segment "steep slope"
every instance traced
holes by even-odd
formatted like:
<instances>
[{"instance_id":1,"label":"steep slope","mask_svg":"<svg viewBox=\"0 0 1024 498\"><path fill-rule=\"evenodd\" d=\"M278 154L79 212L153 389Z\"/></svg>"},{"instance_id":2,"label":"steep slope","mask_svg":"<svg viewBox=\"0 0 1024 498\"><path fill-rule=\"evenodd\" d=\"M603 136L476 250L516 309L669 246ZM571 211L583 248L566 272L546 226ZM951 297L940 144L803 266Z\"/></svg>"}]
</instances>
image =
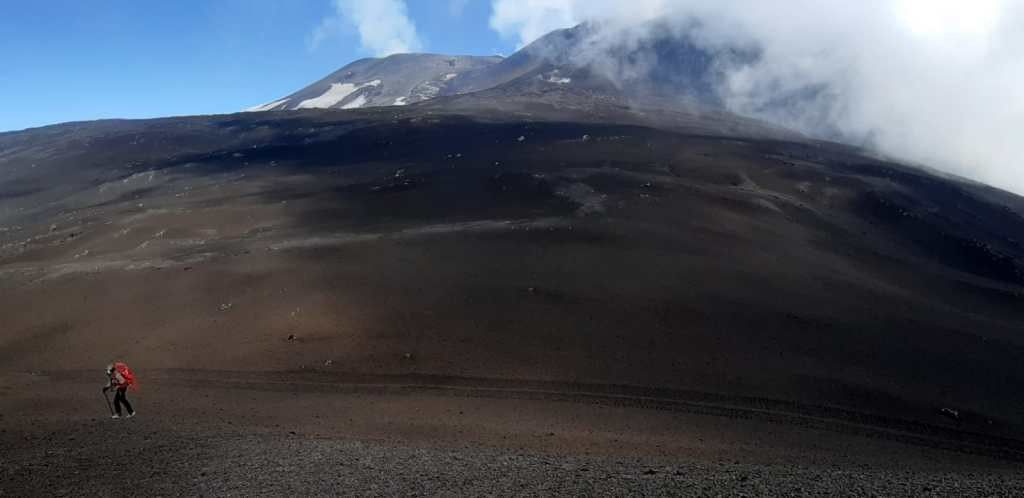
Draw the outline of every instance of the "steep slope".
<instances>
[{"instance_id":1,"label":"steep slope","mask_svg":"<svg viewBox=\"0 0 1024 498\"><path fill-rule=\"evenodd\" d=\"M251 111L291 110L313 108L335 108L344 109L366 107L409 104L432 98L445 92L452 79L463 73L494 65L500 61L500 57L454 56L434 54L397 54L388 57L364 59L352 63L316 82L292 94L273 102L247 109Z\"/></svg>"},{"instance_id":2,"label":"steep slope","mask_svg":"<svg viewBox=\"0 0 1024 498\"><path fill-rule=\"evenodd\" d=\"M604 25L582 24L572 28L553 31L497 64L467 74L452 85L456 93L466 93L484 90L533 76L535 85L577 86L634 102L647 102L665 106L720 108L721 104L716 91L722 69L754 60L757 56L756 50L737 47L707 47L694 40L690 31L694 26L685 29L662 22L652 22L642 25L623 28Z\"/></svg>"},{"instance_id":3,"label":"steep slope","mask_svg":"<svg viewBox=\"0 0 1024 498\"><path fill-rule=\"evenodd\" d=\"M724 113L708 126L705 114L691 114L692 128L641 120L645 113L609 105L601 117L519 97L511 108L471 108L479 93L440 98L422 105L333 112L322 110L71 124L0 135L0 360L10 370L84 369L122 355L150 369L231 370L428 376L431 383L454 377L556 385L627 386L645 395L674 396L679 391L820 416L851 412L865 414L857 423L909 420L930 434L979 433L1024 438L1024 340L1019 333L1024 322L1024 201L1011 194L885 162L833 143L751 135ZM957 421L942 416L941 407L958 411Z\"/></svg>"},{"instance_id":4,"label":"steep slope","mask_svg":"<svg viewBox=\"0 0 1024 498\"><path fill-rule=\"evenodd\" d=\"M695 42L688 33L664 24L652 23L631 29L644 33L589 24L553 31L506 58L494 57L453 57L430 54L402 54L380 59L364 59L353 63L302 90L285 98L249 109L255 111L313 108L347 108L410 104L439 97L472 93L503 87L490 96L514 97L518 91L534 94L554 88L569 92L582 92L599 99L652 108L688 108L721 109L716 90L721 68L756 58L756 51L730 48L708 49Z\"/></svg>"}]
</instances>

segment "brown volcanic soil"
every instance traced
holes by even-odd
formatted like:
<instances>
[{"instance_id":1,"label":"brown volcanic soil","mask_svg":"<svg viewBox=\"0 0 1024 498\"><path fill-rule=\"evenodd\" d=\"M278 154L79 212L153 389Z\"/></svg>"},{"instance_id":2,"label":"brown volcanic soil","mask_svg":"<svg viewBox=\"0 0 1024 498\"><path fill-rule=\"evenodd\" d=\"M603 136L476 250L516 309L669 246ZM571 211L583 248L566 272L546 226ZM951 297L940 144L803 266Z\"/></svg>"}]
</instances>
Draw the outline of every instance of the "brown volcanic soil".
<instances>
[{"instance_id":1,"label":"brown volcanic soil","mask_svg":"<svg viewBox=\"0 0 1024 498\"><path fill-rule=\"evenodd\" d=\"M894 431L859 431L830 422L818 427L747 410L728 411L695 403L638 404L629 400L563 395L532 390L435 387L400 383L348 384L325 375L221 373L212 383L208 372L148 371L146 387L132 395L140 414L132 420L106 420L93 372L68 371L50 375L4 375L4 408L0 438L5 457L0 463L0 493L7 495L375 495L557 494L620 495L957 496L1019 495L1024 489L1019 463L941 450L905 440Z\"/></svg>"},{"instance_id":2,"label":"brown volcanic soil","mask_svg":"<svg viewBox=\"0 0 1024 498\"><path fill-rule=\"evenodd\" d=\"M900 483L889 460L900 461L909 487L863 489L869 493L949 491L953 483L978 484L977 493L1010 489L1002 470L1024 454L1022 255L1024 201L1010 194L873 159L834 144L702 134L675 122L654 129L624 118L617 124L441 115L414 108L340 112L305 112L64 125L0 136L0 366L4 378L0 442L8 449L0 491L15 495L81 489L104 494L102 454L144 454L149 469L178 473L169 481L147 476L139 493L228 493L255 472L301 462L293 489L257 480L244 492L333 491L301 481L327 463L302 460L318 452L361 461L407 455L425 469L453 456L508 460L535 493L587 488L565 470L545 475L534 460L552 451L569 465L622 476L648 465L688 465L681 475L727 475L721 459L764 471L764 488L711 487L703 492L786 492L787 475L825 494L815 481ZM114 426L95 418L105 410L92 373L116 357L136 367L144 385L136 400L143 417ZM627 479L607 492L697 492L670 478L646 489ZM462 488L415 487L426 493L510 491L508 487L482 488L449 474ZM481 463L466 474L492 484L502 472ZM348 485L365 486L377 472L357 466ZM396 479L375 492L410 488L412 481ZM961 412L958 422L941 416L944 406ZM263 454L253 468L230 465ZM616 464L621 456L640 458L638 466ZM43 482L39 465L61 475ZM866 465L863 476L842 473Z\"/></svg>"}]
</instances>

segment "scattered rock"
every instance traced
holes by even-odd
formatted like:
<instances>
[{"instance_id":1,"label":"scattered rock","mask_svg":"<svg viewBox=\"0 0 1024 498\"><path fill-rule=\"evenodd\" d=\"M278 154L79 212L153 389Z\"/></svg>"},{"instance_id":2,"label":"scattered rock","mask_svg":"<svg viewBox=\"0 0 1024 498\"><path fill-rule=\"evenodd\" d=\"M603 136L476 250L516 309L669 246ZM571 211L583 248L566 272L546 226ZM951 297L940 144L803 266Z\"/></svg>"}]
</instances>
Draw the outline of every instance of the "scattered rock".
<instances>
[{"instance_id":1,"label":"scattered rock","mask_svg":"<svg viewBox=\"0 0 1024 498\"><path fill-rule=\"evenodd\" d=\"M230 303L223 303L219 306L219 310L223 312L228 310L232 308L234 304Z\"/></svg>"},{"instance_id":2,"label":"scattered rock","mask_svg":"<svg viewBox=\"0 0 1024 498\"><path fill-rule=\"evenodd\" d=\"M582 141L584 141L585 142L590 140L591 138L589 134L584 134L582 137Z\"/></svg>"},{"instance_id":3,"label":"scattered rock","mask_svg":"<svg viewBox=\"0 0 1024 498\"><path fill-rule=\"evenodd\" d=\"M296 340L296 336L293 334L289 334L287 338L288 341L292 341Z\"/></svg>"},{"instance_id":4,"label":"scattered rock","mask_svg":"<svg viewBox=\"0 0 1024 498\"><path fill-rule=\"evenodd\" d=\"M406 360L412 360L413 358L413 354L408 352L403 354L403 359Z\"/></svg>"},{"instance_id":5,"label":"scattered rock","mask_svg":"<svg viewBox=\"0 0 1024 498\"><path fill-rule=\"evenodd\" d=\"M939 410L940 414L955 421L959 422L961 419L960 412L954 408L944 407Z\"/></svg>"},{"instance_id":6,"label":"scattered rock","mask_svg":"<svg viewBox=\"0 0 1024 498\"><path fill-rule=\"evenodd\" d=\"M333 360L327 359L329 360L325 360L324 365L328 367L333 365Z\"/></svg>"},{"instance_id":7,"label":"scattered rock","mask_svg":"<svg viewBox=\"0 0 1024 498\"><path fill-rule=\"evenodd\" d=\"M399 170L391 180L383 184L374 186L370 188L371 192L379 193L398 192L410 189L416 187L419 183L416 179L405 176L404 170Z\"/></svg>"},{"instance_id":8,"label":"scattered rock","mask_svg":"<svg viewBox=\"0 0 1024 498\"><path fill-rule=\"evenodd\" d=\"M526 137L521 135L522 136L519 136L517 140L518 142L522 142L525 141Z\"/></svg>"}]
</instances>

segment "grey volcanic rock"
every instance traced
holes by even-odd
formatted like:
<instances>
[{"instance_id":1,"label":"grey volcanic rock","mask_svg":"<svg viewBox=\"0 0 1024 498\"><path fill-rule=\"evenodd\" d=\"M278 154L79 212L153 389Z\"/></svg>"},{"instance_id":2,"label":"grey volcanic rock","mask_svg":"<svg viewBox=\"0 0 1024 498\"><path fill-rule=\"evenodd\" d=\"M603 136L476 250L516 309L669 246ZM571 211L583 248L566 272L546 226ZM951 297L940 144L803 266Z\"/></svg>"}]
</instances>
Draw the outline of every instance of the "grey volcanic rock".
<instances>
[{"instance_id":1,"label":"grey volcanic rock","mask_svg":"<svg viewBox=\"0 0 1024 498\"><path fill-rule=\"evenodd\" d=\"M586 100L652 108L719 110L723 107L715 90L723 68L756 60L756 51L727 47L707 48L694 41L687 32L664 24L646 25L634 31L583 23L573 28L552 31L507 58L493 57L450 56L433 54L400 54L381 59L363 59L350 64L321 80L283 99L248 109L252 111L287 110L310 108L351 108L410 104L441 97L501 89L488 94L488 98L534 97L549 92L583 95Z\"/></svg>"},{"instance_id":2,"label":"grey volcanic rock","mask_svg":"<svg viewBox=\"0 0 1024 498\"><path fill-rule=\"evenodd\" d=\"M735 47L708 47L692 39L688 28L679 29L662 22L655 22L632 28L620 28L591 24L582 24L573 28L552 31L494 66L467 75L459 81L458 93L467 93L499 86L525 77L551 85L569 85L599 88L611 94L620 93L634 99L665 97L716 107L721 106L715 90L722 68L750 62L758 57L755 50Z\"/></svg>"},{"instance_id":3,"label":"grey volcanic rock","mask_svg":"<svg viewBox=\"0 0 1024 498\"><path fill-rule=\"evenodd\" d=\"M446 89L461 74L490 66L502 61L500 57L454 56L435 54L397 54L383 58L371 58L358 60L314 83L282 99L248 109L250 111L290 110L312 108L352 108L410 104L448 93Z\"/></svg>"}]
</instances>

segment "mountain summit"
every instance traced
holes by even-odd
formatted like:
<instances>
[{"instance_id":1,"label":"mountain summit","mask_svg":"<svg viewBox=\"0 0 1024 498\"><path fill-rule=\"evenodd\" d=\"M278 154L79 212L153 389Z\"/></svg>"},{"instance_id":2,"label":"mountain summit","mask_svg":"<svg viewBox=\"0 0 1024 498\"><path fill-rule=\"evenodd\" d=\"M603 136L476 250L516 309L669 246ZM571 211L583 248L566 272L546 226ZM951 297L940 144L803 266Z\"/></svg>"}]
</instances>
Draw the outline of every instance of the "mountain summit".
<instances>
[{"instance_id":1,"label":"mountain summit","mask_svg":"<svg viewBox=\"0 0 1024 498\"><path fill-rule=\"evenodd\" d=\"M330 108L349 109L353 108L410 104L447 94L452 81L461 74L495 65L503 59L499 57L453 56L435 54L398 54L387 57L362 59L349 64L320 80L296 92L276 101L247 109L251 111L291 110L313 108Z\"/></svg>"},{"instance_id":2,"label":"mountain summit","mask_svg":"<svg viewBox=\"0 0 1024 498\"><path fill-rule=\"evenodd\" d=\"M411 104L445 96L465 94L503 87L502 95L542 92L568 89L583 90L635 104L649 103L717 108L722 107L715 90L720 68L755 57L751 53L734 50L709 50L696 43L685 33L660 24L644 25L641 35L628 29L615 29L593 24L582 24L573 28L556 30L540 38L507 58L429 54L401 54L380 58L361 59L284 98L248 109L252 111L290 110L312 108L350 109L354 108Z\"/></svg>"}]
</instances>

